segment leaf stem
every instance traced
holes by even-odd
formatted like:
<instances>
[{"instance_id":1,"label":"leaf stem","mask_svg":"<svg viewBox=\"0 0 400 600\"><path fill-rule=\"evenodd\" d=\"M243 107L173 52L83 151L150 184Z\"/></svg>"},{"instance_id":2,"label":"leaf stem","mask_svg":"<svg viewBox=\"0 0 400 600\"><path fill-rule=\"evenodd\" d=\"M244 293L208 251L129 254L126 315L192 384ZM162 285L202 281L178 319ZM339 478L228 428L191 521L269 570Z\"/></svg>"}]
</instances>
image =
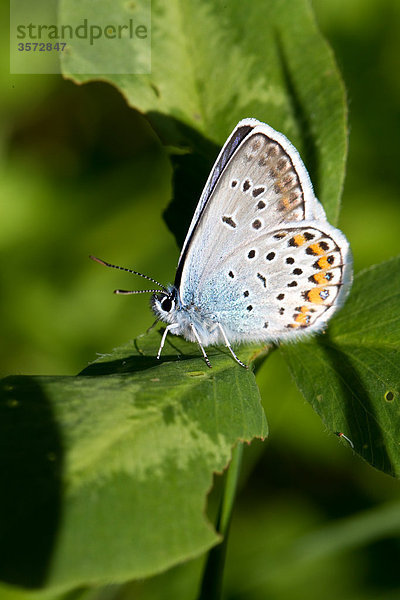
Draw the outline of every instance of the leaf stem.
<instances>
[{"instance_id":1,"label":"leaf stem","mask_svg":"<svg viewBox=\"0 0 400 600\"><path fill-rule=\"evenodd\" d=\"M210 550L206 563L203 576L200 593L198 600L220 600L222 592L222 587L225 561L229 531L236 494L242 458L243 448L243 444L239 442L234 448L232 452L232 459L227 472L217 520L216 529L223 537L222 542Z\"/></svg>"}]
</instances>

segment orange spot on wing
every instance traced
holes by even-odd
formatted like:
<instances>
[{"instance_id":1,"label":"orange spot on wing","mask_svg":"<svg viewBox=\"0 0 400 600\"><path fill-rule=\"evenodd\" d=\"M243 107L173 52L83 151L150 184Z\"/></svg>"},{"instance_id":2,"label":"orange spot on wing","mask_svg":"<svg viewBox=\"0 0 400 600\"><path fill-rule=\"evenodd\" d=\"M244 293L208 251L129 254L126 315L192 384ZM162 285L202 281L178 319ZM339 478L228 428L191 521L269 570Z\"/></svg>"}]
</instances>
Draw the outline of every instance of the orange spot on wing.
<instances>
[{"instance_id":1,"label":"orange spot on wing","mask_svg":"<svg viewBox=\"0 0 400 600\"><path fill-rule=\"evenodd\" d=\"M314 243L309 246L309 248L312 252L315 255L319 255L324 254L325 251L324 250L319 243Z\"/></svg>"},{"instance_id":2,"label":"orange spot on wing","mask_svg":"<svg viewBox=\"0 0 400 600\"><path fill-rule=\"evenodd\" d=\"M326 278L325 274L321 272L322 273L317 273L311 278L313 279L315 283L323 285L328 283L328 279Z\"/></svg>"},{"instance_id":3,"label":"orange spot on wing","mask_svg":"<svg viewBox=\"0 0 400 600\"><path fill-rule=\"evenodd\" d=\"M284 208L287 209L290 207L290 201L287 197L283 197L281 200L281 203Z\"/></svg>"},{"instance_id":4,"label":"orange spot on wing","mask_svg":"<svg viewBox=\"0 0 400 600\"><path fill-rule=\"evenodd\" d=\"M315 304L322 304L325 302L324 301L320 294L323 290L323 288L321 287L316 287L307 292L307 300Z\"/></svg>"},{"instance_id":5,"label":"orange spot on wing","mask_svg":"<svg viewBox=\"0 0 400 600\"><path fill-rule=\"evenodd\" d=\"M328 260L327 256L324 256L319 259L317 264L321 270L330 268L332 266L328 261ZM316 243L315 245L317 245Z\"/></svg>"},{"instance_id":6,"label":"orange spot on wing","mask_svg":"<svg viewBox=\"0 0 400 600\"><path fill-rule=\"evenodd\" d=\"M294 318L295 322L295 326L303 326L303 327L309 324L310 320L309 311L311 310L309 306L305 305L303 305L297 310L299 310L298 314L296 314Z\"/></svg>"},{"instance_id":7,"label":"orange spot on wing","mask_svg":"<svg viewBox=\"0 0 400 600\"><path fill-rule=\"evenodd\" d=\"M302 234L296 234L293 238L294 243L296 246L300 246L304 244L306 241L306 239L304 235Z\"/></svg>"},{"instance_id":8,"label":"orange spot on wing","mask_svg":"<svg viewBox=\"0 0 400 600\"><path fill-rule=\"evenodd\" d=\"M295 317L295 321L299 326L303 325L307 325L309 321L309 317L306 313L302 312L301 312Z\"/></svg>"}]
</instances>

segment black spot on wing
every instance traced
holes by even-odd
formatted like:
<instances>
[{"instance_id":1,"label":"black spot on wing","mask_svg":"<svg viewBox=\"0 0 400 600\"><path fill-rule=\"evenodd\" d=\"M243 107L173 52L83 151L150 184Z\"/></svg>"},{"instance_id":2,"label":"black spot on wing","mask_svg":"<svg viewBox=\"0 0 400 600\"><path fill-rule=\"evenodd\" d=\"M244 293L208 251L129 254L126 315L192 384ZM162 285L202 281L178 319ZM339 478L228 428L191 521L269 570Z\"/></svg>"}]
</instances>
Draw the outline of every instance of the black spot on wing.
<instances>
[{"instance_id":1,"label":"black spot on wing","mask_svg":"<svg viewBox=\"0 0 400 600\"><path fill-rule=\"evenodd\" d=\"M265 188L263 187L253 188L252 193L253 197L255 198L262 194L265 190Z\"/></svg>"},{"instance_id":2,"label":"black spot on wing","mask_svg":"<svg viewBox=\"0 0 400 600\"><path fill-rule=\"evenodd\" d=\"M262 281L264 288L268 287L266 285L266 280L265 276L258 272L257 274L257 278Z\"/></svg>"},{"instance_id":3,"label":"black spot on wing","mask_svg":"<svg viewBox=\"0 0 400 600\"><path fill-rule=\"evenodd\" d=\"M228 225L233 228L237 228L235 227L237 226L235 222L231 217L223 216L222 217L222 221Z\"/></svg>"},{"instance_id":4,"label":"black spot on wing","mask_svg":"<svg viewBox=\"0 0 400 600\"><path fill-rule=\"evenodd\" d=\"M245 180L243 183L242 188L244 192L248 191L250 189L251 185L249 180Z\"/></svg>"}]
</instances>

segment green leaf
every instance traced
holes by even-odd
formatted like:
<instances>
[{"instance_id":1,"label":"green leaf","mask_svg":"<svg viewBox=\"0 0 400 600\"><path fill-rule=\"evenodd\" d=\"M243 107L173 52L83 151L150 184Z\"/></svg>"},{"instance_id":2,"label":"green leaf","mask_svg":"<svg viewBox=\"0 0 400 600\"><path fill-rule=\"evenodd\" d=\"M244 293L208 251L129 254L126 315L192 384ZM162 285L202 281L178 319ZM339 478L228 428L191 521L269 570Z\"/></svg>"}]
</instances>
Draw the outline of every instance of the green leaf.
<instances>
[{"instance_id":1,"label":"green leaf","mask_svg":"<svg viewBox=\"0 0 400 600\"><path fill-rule=\"evenodd\" d=\"M0 406L1 478L8 483L3 486L0 502L3 517L0 568L1 578L8 582L57 590L66 589L89 583L118 582L149 576L187 559L200 555L218 542L219 538L204 515L206 496L212 485L213 473L222 471L229 462L233 445L240 440L249 442L254 437L266 438L267 426L253 372L238 367L230 355L214 349L210 354L213 368L209 369L200 357L196 346L175 338L168 345L175 359L178 351L182 360L168 361L168 346L161 365L154 359L161 336L155 332L102 359L77 377L9 377L2 381Z\"/></svg>"},{"instance_id":2,"label":"green leaf","mask_svg":"<svg viewBox=\"0 0 400 600\"><path fill-rule=\"evenodd\" d=\"M339 200L343 182L346 151L346 111L343 85L330 49L318 30L309 3L305 0L258 0L247 4L245 8L240 0L170 1L152 0L152 67L150 75L102 75L101 79L116 85L131 106L146 114L155 129L166 143L190 147L206 158L206 165L197 166L197 177L191 179L189 192L182 203L185 208L190 199L197 200L213 156L239 120L245 117L256 117L286 134L299 150L309 170L317 193L332 220L337 219ZM78 70L85 73L85 63L78 51L67 54L63 63L63 73L78 83L96 78L90 75L74 75ZM77 3L70 0L60 0L60 13L64 22L73 22L80 13L92 14L94 4L88 0ZM132 16L130 3L119 0L113 3L112 17L115 22L124 23ZM96 2L95 13L105 20L110 10L109 2ZM128 64L129 56L126 52L115 58L115 73ZM145 52L145 46L136 45L135 52Z\"/></svg>"},{"instance_id":3,"label":"green leaf","mask_svg":"<svg viewBox=\"0 0 400 600\"><path fill-rule=\"evenodd\" d=\"M206 496L211 487L213 473L222 471L228 463L234 443L267 435L267 427L253 373L239 368L226 350L210 349L209 356L214 369L208 370L195 347L171 335L160 364L154 365L160 335L154 333L97 361L77 377L15 377L4 380L1 401L0 438L4 446L2 473L9 483L2 495L2 514L7 516L0 560L0 575L6 582L58 591L86 584L146 577L206 551L220 540L204 516ZM252 115L286 134L300 151L330 219L336 219L343 180L346 149L346 112L343 86L331 52L317 28L309 5L305 0L257 0L244 6L242 1L152 1L152 71L150 75L102 75L97 78L117 86L129 104L144 113L164 143L185 149L172 159L175 167L174 200L165 218L181 242L217 150L239 120ZM93 1L60 0L62 22L74 21L78 14L92 15ZM64 75L82 83L96 77L74 75L74 66L82 70L84 57L69 53L63 63ZM136 4L118 0L112 5L112 20L124 24ZM110 15L110 2L101 0L94 5L98 18ZM258 350L241 348L239 354L245 362L258 355ZM120 66L130 58L122 52L117 59Z\"/></svg>"},{"instance_id":4,"label":"green leaf","mask_svg":"<svg viewBox=\"0 0 400 600\"><path fill-rule=\"evenodd\" d=\"M375 467L393 476L400 477L400 421L399 417L400 383L400 257L361 272L355 279L350 296L344 308L332 322L327 332L304 343L282 347L297 385L331 431L343 433L352 440L356 452Z\"/></svg>"}]
</instances>

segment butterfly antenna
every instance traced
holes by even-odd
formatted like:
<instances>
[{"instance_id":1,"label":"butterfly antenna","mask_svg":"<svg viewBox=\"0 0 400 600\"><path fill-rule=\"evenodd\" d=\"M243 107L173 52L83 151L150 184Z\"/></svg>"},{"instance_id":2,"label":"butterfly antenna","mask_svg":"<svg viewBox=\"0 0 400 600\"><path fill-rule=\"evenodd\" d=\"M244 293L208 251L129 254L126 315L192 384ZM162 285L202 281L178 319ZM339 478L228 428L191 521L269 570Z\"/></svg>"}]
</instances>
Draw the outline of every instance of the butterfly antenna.
<instances>
[{"instance_id":1,"label":"butterfly antenna","mask_svg":"<svg viewBox=\"0 0 400 600\"><path fill-rule=\"evenodd\" d=\"M156 293L161 291L158 289L135 290L128 290L116 289L115 291L114 289L114 294L121 295L129 295L145 293Z\"/></svg>"},{"instance_id":2,"label":"butterfly antenna","mask_svg":"<svg viewBox=\"0 0 400 600\"><path fill-rule=\"evenodd\" d=\"M167 293L168 290L163 285L154 279L148 276L141 273L128 268L123 267L111 264L96 257L92 255L89 255L89 258L98 263L107 267L117 269L128 272L133 274L138 275L154 283ZM124 295L143 293L155 293L160 291L159 289L153 290L141 290L137 291L121 290L119 289L114 291L114 293Z\"/></svg>"}]
</instances>

